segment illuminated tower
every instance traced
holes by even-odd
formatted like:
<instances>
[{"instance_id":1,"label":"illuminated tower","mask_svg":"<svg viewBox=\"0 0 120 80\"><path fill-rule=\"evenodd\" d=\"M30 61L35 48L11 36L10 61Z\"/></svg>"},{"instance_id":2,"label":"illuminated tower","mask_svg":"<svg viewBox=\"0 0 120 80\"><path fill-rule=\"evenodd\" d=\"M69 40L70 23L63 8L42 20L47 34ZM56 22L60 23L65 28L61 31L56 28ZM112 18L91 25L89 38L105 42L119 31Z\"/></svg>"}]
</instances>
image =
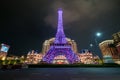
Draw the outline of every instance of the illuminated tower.
<instances>
[{"instance_id":1,"label":"illuminated tower","mask_svg":"<svg viewBox=\"0 0 120 80\"><path fill-rule=\"evenodd\" d=\"M43 61L46 61L48 63L53 63L54 58L61 55L66 57L67 61L71 64L76 62L80 62L79 61L78 57L72 49L71 44L68 43L65 36L63 29L63 25L62 14L63 13L62 9L58 9L58 24L56 36L54 42L50 44L50 48L43 58Z\"/></svg>"},{"instance_id":2,"label":"illuminated tower","mask_svg":"<svg viewBox=\"0 0 120 80\"><path fill-rule=\"evenodd\" d=\"M55 41L55 43L60 44L65 44L67 42L66 39L63 28L63 24L62 13L63 13L62 9L59 9L58 12L58 24L56 36Z\"/></svg>"}]
</instances>

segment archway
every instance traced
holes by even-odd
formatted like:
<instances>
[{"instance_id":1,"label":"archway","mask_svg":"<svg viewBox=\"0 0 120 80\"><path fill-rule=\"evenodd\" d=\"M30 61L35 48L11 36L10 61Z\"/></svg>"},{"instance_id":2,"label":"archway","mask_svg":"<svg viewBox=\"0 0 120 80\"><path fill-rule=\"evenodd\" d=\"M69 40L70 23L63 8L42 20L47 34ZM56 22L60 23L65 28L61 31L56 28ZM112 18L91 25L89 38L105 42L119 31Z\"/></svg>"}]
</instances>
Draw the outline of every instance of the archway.
<instances>
[{"instance_id":1,"label":"archway","mask_svg":"<svg viewBox=\"0 0 120 80\"><path fill-rule=\"evenodd\" d=\"M56 56L61 55L65 55L66 58L70 65L71 64L72 64L79 61L78 56L70 49L72 48L62 48L56 47L58 48L52 47L50 49L43 58L43 61L46 61L48 63L52 63L55 57Z\"/></svg>"},{"instance_id":2,"label":"archway","mask_svg":"<svg viewBox=\"0 0 120 80\"><path fill-rule=\"evenodd\" d=\"M66 55L58 55L56 56L55 56L52 63L55 64L69 64L69 63L66 57L64 56Z\"/></svg>"}]
</instances>

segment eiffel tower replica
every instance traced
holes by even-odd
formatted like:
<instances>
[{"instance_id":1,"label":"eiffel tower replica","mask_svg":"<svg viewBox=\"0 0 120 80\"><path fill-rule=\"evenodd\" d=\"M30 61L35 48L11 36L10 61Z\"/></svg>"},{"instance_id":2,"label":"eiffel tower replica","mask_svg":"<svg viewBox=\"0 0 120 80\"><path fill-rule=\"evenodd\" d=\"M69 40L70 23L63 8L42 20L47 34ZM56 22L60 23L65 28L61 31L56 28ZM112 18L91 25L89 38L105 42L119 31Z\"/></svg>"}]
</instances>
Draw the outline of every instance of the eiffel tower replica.
<instances>
[{"instance_id":1,"label":"eiffel tower replica","mask_svg":"<svg viewBox=\"0 0 120 80\"><path fill-rule=\"evenodd\" d=\"M43 58L43 62L44 61L51 64L53 63L54 57L61 55L64 55L69 63L69 64L73 64L74 63L79 62L79 60L77 54L75 53L74 52L71 47L71 44L68 43L65 36L63 29L63 23L62 14L63 12L61 8L59 9L58 10L58 24L56 36L54 41L51 45L50 43L50 48Z\"/></svg>"}]
</instances>

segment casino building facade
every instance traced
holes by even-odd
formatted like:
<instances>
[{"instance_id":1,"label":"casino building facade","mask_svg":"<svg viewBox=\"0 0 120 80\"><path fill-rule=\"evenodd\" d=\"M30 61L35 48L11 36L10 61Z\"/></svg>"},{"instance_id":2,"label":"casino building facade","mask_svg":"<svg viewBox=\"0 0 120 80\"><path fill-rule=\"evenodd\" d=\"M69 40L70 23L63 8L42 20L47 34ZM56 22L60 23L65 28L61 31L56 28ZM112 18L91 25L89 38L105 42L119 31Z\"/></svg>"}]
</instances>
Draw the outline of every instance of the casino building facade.
<instances>
[{"instance_id":1,"label":"casino building facade","mask_svg":"<svg viewBox=\"0 0 120 80\"><path fill-rule=\"evenodd\" d=\"M64 32L63 25L62 13L63 13L62 9L58 9L58 22L57 31L55 37L49 39L44 41L42 51L42 53L37 53L34 51L28 52L26 61L25 62L29 64L35 64L43 62L49 64L70 64L79 63L90 64L94 64L94 59L98 59L100 58L92 55L94 54L90 53L92 52L86 51L85 52L81 54L82 53L78 53L77 46L76 42L75 41L71 39L66 37Z\"/></svg>"}]
</instances>

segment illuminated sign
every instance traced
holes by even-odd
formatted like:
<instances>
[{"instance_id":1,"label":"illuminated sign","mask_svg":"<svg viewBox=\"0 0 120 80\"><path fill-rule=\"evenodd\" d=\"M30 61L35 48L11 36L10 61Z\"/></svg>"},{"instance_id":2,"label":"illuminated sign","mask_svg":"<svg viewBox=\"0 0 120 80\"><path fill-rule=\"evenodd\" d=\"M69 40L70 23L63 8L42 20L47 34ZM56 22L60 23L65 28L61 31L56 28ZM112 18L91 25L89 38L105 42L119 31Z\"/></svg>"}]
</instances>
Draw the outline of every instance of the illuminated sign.
<instances>
[{"instance_id":1,"label":"illuminated sign","mask_svg":"<svg viewBox=\"0 0 120 80\"><path fill-rule=\"evenodd\" d=\"M0 51L4 52L8 52L9 48L9 46L5 44L1 44L1 48Z\"/></svg>"}]
</instances>

